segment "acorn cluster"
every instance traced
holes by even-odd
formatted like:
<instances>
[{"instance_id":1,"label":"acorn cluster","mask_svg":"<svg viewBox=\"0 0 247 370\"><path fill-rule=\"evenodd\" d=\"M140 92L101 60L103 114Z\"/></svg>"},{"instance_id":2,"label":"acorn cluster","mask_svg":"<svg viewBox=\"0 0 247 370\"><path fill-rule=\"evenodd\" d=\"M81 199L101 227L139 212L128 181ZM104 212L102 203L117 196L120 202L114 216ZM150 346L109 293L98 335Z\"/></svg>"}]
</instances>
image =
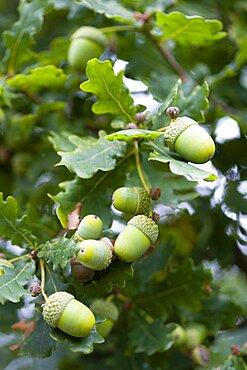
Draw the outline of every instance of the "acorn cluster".
<instances>
[{"instance_id":1,"label":"acorn cluster","mask_svg":"<svg viewBox=\"0 0 247 370\"><path fill-rule=\"evenodd\" d=\"M159 231L156 222L148 215L152 212L151 205L151 195L144 189L140 187L127 188L126 186L118 189L113 193L112 200L114 208L124 213L129 214L131 218L115 240L102 236L103 232L103 222L99 216L91 214L87 215L81 220L77 229L72 237L76 243L75 254L71 260L71 273L73 277L83 283L92 280L96 272L107 269L113 260L117 258L125 262L132 262L144 255L153 243L157 240ZM74 296L66 292L61 291L50 295L43 306L43 318L51 327L59 329L70 336L79 337L89 336L95 325L95 314L103 315L107 320L97 325L98 332L104 337L108 336L118 318L118 309L114 303L108 300L98 299L93 302L89 308L79 301L74 298Z\"/></svg>"}]
</instances>

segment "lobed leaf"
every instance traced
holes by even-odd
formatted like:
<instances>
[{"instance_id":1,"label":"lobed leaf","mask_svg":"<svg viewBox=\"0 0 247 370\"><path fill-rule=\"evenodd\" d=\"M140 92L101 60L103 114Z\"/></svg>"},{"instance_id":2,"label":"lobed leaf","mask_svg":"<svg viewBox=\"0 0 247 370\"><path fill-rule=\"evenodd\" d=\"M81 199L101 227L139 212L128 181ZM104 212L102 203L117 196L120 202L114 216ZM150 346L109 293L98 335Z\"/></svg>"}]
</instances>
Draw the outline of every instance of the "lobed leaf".
<instances>
[{"instance_id":1,"label":"lobed leaf","mask_svg":"<svg viewBox=\"0 0 247 370\"><path fill-rule=\"evenodd\" d=\"M103 171L109 171L114 169L117 162L116 158L124 156L126 149L126 144L118 141L110 142L102 138L97 140L90 138L80 138L75 135L73 135L68 138L77 147L72 151L67 152L59 151L57 152L62 158L58 165L64 165L72 172L76 173L77 176L86 179L91 178L96 173L100 170Z\"/></svg>"},{"instance_id":2,"label":"lobed leaf","mask_svg":"<svg viewBox=\"0 0 247 370\"><path fill-rule=\"evenodd\" d=\"M221 32L222 28L222 23L217 20L207 20L202 17L198 16L187 16L182 13L176 11L167 14L160 12L156 12L156 26L160 27L163 33L162 38L164 40L173 40L177 41L180 45L186 45L206 46L212 44L212 43L225 37L228 34L225 32Z\"/></svg>"},{"instance_id":3,"label":"lobed leaf","mask_svg":"<svg viewBox=\"0 0 247 370\"><path fill-rule=\"evenodd\" d=\"M111 63L108 59L102 62L95 58L87 63L86 73L89 79L88 81L83 82L80 86L81 89L86 92L92 93L97 96L98 101L92 105L92 111L96 114L100 114L111 113L111 114L123 116L127 122L135 122L135 114L137 109L134 105L134 103L129 91L123 83L123 79L124 71L120 71L116 76Z\"/></svg>"},{"instance_id":4,"label":"lobed leaf","mask_svg":"<svg viewBox=\"0 0 247 370\"><path fill-rule=\"evenodd\" d=\"M192 165L186 162L181 159L179 159L172 157L172 153L162 145L150 142L149 147L155 149L149 156L149 160L157 161L164 163L169 163L169 167L172 173L179 175L185 176L188 180L195 181L202 179L206 181L215 181L218 177L214 174L210 173Z\"/></svg>"},{"instance_id":5,"label":"lobed leaf","mask_svg":"<svg viewBox=\"0 0 247 370\"><path fill-rule=\"evenodd\" d=\"M8 80L8 84L18 90L28 93L34 93L45 89L52 90L58 90L62 88L64 84L67 79L67 75L63 71L63 70L52 65L47 66L34 68L27 74L19 74L9 79Z\"/></svg>"},{"instance_id":6,"label":"lobed leaf","mask_svg":"<svg viewBox=\"0 0 247 370\"><path fill-rule=\"evenodd\" d=\"M52 242L48 241L48 242L40 246L39 247L38 257L43 259L49 263L52 263L53 267L53 271L60 267L63 268L67 265L69 259L75 254L76 244L72 239L67 239L63 237L58 240L54 242Z\"/></svg>"},{"instance_id":7,"label":"lobed leaf","mask_svg":"<svg viewBox=\"0 0 247 370\"><path fill-rule=\"evenodd\" d=\"M129 142L130 141L137 139L149 139L153 140L159 137L162 133L160 132L147 130L141 129L131 129L127 130L121 130L105 136L105 139L112 141L116 140Z\"/></svg>"},{"instance_id":8,"label":"lobed leaf","mask_svg":"<svg viewBox=\"0 0 247 370\"><path fill-rule=\"evenodd\" d=\"M134 352L138 353L143 352L150 356L154 354L154 353L167 351L172 345L174 341L169 334L171 330L165 327L163 319L157 319L151 322L147 321L145 317L141 317L138 315L133 316L133 325L131 329L129 337L130 341L130 347L134 348Z\"/></svg>"},{"instance_id":9,"label":"lobed leaf","mask_svg":"<svg viewBox=\"0 0 247 370\"><path fill-rule=\"evenodd\" d=\"M80 4L96 12L96 13L103 14L108 18L112 18L119 22L128 23L134 24L136 21L134 16L134 12L124 7L116 1L112 0L108 0L107 2L103 2L100 0L77 0L76 3Z\"/></svg>"},{"instance_id":10,"label":"lobed leaf","mask_svg":"<svg viewBox=\"0 0 247 370\"><path fill-rule=\"evenodd\" d=\"M15 302L19 302L21 298L24 294L30 294L27 289L23 288L28 284L28 282L33 276L35 272L35 265L34 261L26 262L20 261L22 262L17 263L13 269L13 267L9 267L5 265L1 265L1 269L4 271L4 275L0 275L0 301L3 305L7 301Z\"/></svg>"},{"instance_id":11,"label":"lobed leaf","mask_svg":"<svg viewBox=\"0 0 247 370\"><path fill-rule=\"evenodd\" d=\"M33 246L36 241L36 237L30 232L29 227L29 219L27 215L21 215L20 209L19 209L17 201L11 196L7 197L6 201L3 200L3 193L0 193L0 233L1 237L7 240L11 240L13 244L21 245L23 244L28 245L33 247Z\"/></svg>"}]
</instances>

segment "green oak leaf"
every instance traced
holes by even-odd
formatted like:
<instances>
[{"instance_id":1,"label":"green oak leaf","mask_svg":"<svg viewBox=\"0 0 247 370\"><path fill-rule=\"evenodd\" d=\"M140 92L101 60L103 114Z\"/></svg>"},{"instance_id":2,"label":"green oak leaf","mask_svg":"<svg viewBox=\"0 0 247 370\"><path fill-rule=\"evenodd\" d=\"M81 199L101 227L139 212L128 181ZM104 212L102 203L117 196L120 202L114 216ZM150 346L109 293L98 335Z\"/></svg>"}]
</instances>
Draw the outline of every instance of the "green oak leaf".
<instances>
[{"instance_id":1,"label":"green oak leaf","mask_svg":"<svg viewBox=\"0 0 247 370\"><path fill-rule=\"evenodd\" d=\"M44 2L43 0L32 0L31 2L27 0L23 0L19 2L18 11L19 17L17 21L13 24L12 29L4 32L4 39L6 50L3 60L8 67L8 73L11 74L23 64L31 58L32 58L32 54L30 52L30 47L34 42L34 35L38 33L41 29L44 19L44 15L48 13L52 8L53 0L48 0Z\"/></svg>"},{"instance_id":2,"label":"green oak leaf","mask_svg":"<svg viewBox=\"0 0 247 370\"><path fill-rule=\"evenodd\" d=\"M111 63L108 59L102 62L95 58L87 63L86 73L89 79L88 81L83 82L80 86L81 89L86 92L92 93L97 96L98 101L92 105L92 111L96 114L101 114L110 113L116 115L123 116L127 122L135 122L135 116L137 109L134 105L134 103L129 91L123 82L124 71L120 71L116 76Z\"/></svg>"},{"instance_id":3,"label":"green oak leaf","mask_svg":"<svg viewBox=\"0 0 247 370\"><path fill-rule=\"evenodd\" d=\"M138 296L134 298L136 304L140 304L147 310L153 309L153 314L155 313L159 314L164 313L166 309L173 305L187 308L192 311L198 311L201 307L201 302L205 295L204 289L204 285L210 283L212 279L211 271L207 269L202 265L195 266L193 260L188 258L174 268L166 274L164 280L155 282L149 290L149 292L142 296Z\"/></svg>"},{"instance_id":4,"label":"green oak leaf","mask_svg":"<svg viewBox=\"0 0 247 370\"><path fill-rule=\"evenodd\" d=\"M60 267L63 268L67 265L68 261L75 253L76 247L76 243L71 239L67 239L63 237L58 240L54 242L49 241L44 244L39 246L39 248L38 257L43 259L49 263L53 263L53 270L55 270Z\"/></svg>"},{"instance_id":5,"label":"green oak leaf","mask_svg":"<svg viewBox=\"0 0 247 370\"><path fill-rule=\"evenodd\" d=\"M207 20L200 16L187 16L182 13L176 11L166 14L162 12L156 12L156 26L161 28L163 33L162 38L164 40L173 40L177 41L180 45L186 45L206 46L212 44L212 43L225 37L228 34L225 32L221 32L222 28L222 23L217 20Z\"/></svg>"},{"instance_id":6,"label":"green oak leaf","mask_svg":"<svg viewBox=\"0 0 247 370\"><path fill-rule=\"evenodd\" d=\"M27 286L28 282L33 276L35 272L35 265L34 261L25 262L27 261L22 261L18 263L13 267L9 267L5 265L1 265L1 269L4 271L4 275L0 275L0 301L3 305L7 301L15 302L19 302L22 296L26 294L30 294L27 289L24 288L24 286Z\"/></svg>"},{"instance_id":7,"label":"green oak leaf","mask_svg":"<svg viewBox=\"0 0 247 370\"><path fill-rule=\"evenodd\" d=\"M133 315L133 324L130 331L129 340L130 340L129 344L134 350L134 352L145 352L149 356L153 355L154 353L167 351L171 347L174 342L170 335L171 329L166 328L162 319L157 319L151 322L148 321L144 316L142 317L139 315Z\"/></svg>"},{"instance_id":8,"label":"green oak leaf","mask_svg":"<svg viewBox=\"0 0 247 370\"><path fill-rule=\"evenodd\" d=\"M205 119L203 111L207 109L209 104L207 99L209 95L209 88L206 81L201 85L196 85L190 93L185 95L181 87L178 91L178 93L173 101L173 105L179 107L180 111L180 116L187 116L195 120L203 123Z\"/></svg>"},{"instance_id":9,"label":"green oak leaf","mask_svg":"<svg viewBox=\"0 0 247 370\"><path fill-rule=\"evenodd\" d=\"M104 343L104 338L98 333L96 329L96 325L95 326L91 332L90 335L86 336L87 337L79 338L73 337L65 333L58 329L51 329L50 336L56 341L62 343L67 344L69 348L72 352L80 352L84 354L88 354L92 353L94 348L94 344L97 344ZM102 322L104 320L97 320L96 318L96 324Z\"/></svg>"},{"instance_id":10,"label":"green oak leaf","mask_svg":"<svg viewBox=\"0 0 247 370\"><path fill-rule=\"evenodd\" d=\"M36 241L36 237L30 232L29 228L29 219L27 215L22 215L17 202L12 196L8 196L5 202L3 199L3 193L0 193L0 233L1 237L7 240L11 240L13 244L22 245L28 245L33 247Z\"/></svg>"},{"instance_id":11,"label":"green oak leaf","mask_svg":"<svg viewBox=\"0 0 247 370\"><path fill-rule=\"evenodd\" d=\"M228 358L220 368L220 370L247 370L247 365L243 358L237 356L231 355Z\"/></svg>"},{"instance_id":12,"label":"green oak leaf","mask_svg":"<svg viewBox=\"0 0 247 370\"><path fill-rule=\"evenodd\" d=\"M126 143L121 142L117 141L109 142L103 138L99 138L98 140L90 138L80 138L73 134L69 139L77 147L72 151L64 152L59 150L58 153L62 158L60 162L56 165L64 165L72 172L76 173L77 176L86 179L91 178L96 173L100 170L103 171L109 171L114 169L116 165L118 157L122 157L125 155L126 147Z\"/></svg>"},{"instance_id":13,"label":"green oak leaf","mask_svg":"<svg viewBox=\"0 0 247 370\"><path fill-rule=\"evenodd\" d=\"M161 132L147 130L141 129L131 129L127 130L121 130L105 136L105 139L112 141L117 140L124 141L128 142L137 139L151 139L153 140L157 138L161 135Z\"/></svg>"},{"instance_id":14,"label":"green oak leaf","mask_svg":"<svg viewBox=\"0 0 247 370\"><path fill-rule=\"evenodd\" d=\"M114 288L124 288L126 284L126 280L132 279L134 274L134 270L132 264L123 262L119 260L114 260L107 269L99 273L99 277L91 281L88 285L83 287L83 291L87 296L98 294L110 293Z\"/></svg>"},{"instance_id":15,"label":"green oak leaf","mask_svg":"<svg viewBox=\"0 0 247 370\"><path fill-rule=\"evenodd\" d=\"M100 0L77 0L76 3L80 4L96 12L96 13L103 14L108 18L112 18L119 22L127 23L131 23L132 24L136 23L136 20L134 16L134 12L124 7L116 1L112 0L108 0L107 2L103 2Z\"/></svg>"},{"instance_id":16,"label":"green oak leaf","mask_svg":"<svg viewBox=\"0 0 247 370\"><path fill-rule=\"evenodd\" d=\"M58 90L63 88L64 84L67 79L67 75L63 71L63 70L52 65L47 66L34 68L27 74L19 74L9 79L8 80L8 84L18 90L23 91L27 93L35 93L41 91L45 89L54 90Z\"/></svg>"},{"instance_id":17,"label":"green oak leaf","mask_svg":"<svg viewBox=\"0 0 247 370\"><path fill-rule=\"evenodd\" d=\"M214 181L218 178L216 175L203 170L182 160L183 159L178 159L173 157L171 152L161 144L157 144L152 142L148 143L149 147L154 150L149 156L149 160L156 161L164 163L169 163L169 167L172 173L179 175L185 176L188 180L195 181L202 179L206 181Z\"/></svg>"}]
</instances>

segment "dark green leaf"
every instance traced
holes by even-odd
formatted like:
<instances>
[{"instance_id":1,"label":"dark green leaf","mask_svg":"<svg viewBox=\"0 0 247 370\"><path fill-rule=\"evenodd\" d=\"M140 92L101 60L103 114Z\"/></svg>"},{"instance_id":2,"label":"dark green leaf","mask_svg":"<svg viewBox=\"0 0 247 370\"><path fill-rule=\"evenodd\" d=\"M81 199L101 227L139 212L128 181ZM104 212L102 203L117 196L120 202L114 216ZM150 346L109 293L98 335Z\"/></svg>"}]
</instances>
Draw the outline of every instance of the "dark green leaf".
<instances>
[{"instance_id":1,"label":"dark green leaf","mask_svg":"<svg viewBox=\"0 0 247 370\"><path fill-rule=\"evenodd\" d=\"M111 62L108 60L101 62L95 58L89 61L86 69L86 73L89 78L89 80L81 84L80 87L83 91L95 94L98 100L92 107L92 111L96 114L112 113L111 114L123 116L127 122L135 122L135 114L137 110L135 106L128 90L123 83L123 79L124 71L120 71L117 75L115 75Z\"/></svg>"},{"instance_id":2,"label":"dark green leaf","mask_svg":"<svg viewBox=\"0 0 247 370\"><path fill-rule=\"evenodd\" d=\"M59 267L64 268L67 264L69 260L75 253L76 247L76 243L71 239L67 239L64 237L54 242L50 242L48 241L47 243L40 246L39 247L38 257L44 259L49 263L53 263L53 269L55 270Z\"/></svg>"},{"instance_id":3,"label":"dark green leaf","mask_svg":"<svg viewBox=\"0 0 247 370\"><path fill-rule=\"evenodd\" d=\"M178 12L171 12L167 14L161 12L157 12L157 20L156 25L161 27L163 34L162 39L167 40L171 39L176 41L182 45L189 45L206 46L211 44L215 41L222 39L226 36L226 32L221 32L222 28L222 23L217 20L207 20L202 17L198 16L187 16L182 13Z\"/></svg>"},{"instance_id":4,"label":"dark green leaf","mask_svg":"<svg viewBox=\"0 0 247 370\"><path fill-rule=\"evenodd\" d=\"M0 301L3 305L7 301L15 302L19 302L21 298L24 294L30 294L27 289L24 288L24 286L27 286L29 280L32 278L35 271L35 265L34 261L28 262L23 263L23 261L21 261L12 268L2 265L1 268L4 272L4 274L0 276Z\"/></svg>"},{"instance_id":5,"label":"dark green leaf","mask_svg":"<svg viewBox=\"0 0 247 370\"><path fill-rule=\"evenodd\" d=\"M134 350L136 352L145 352L149 356L150 356L157 352L162 352L166 351L171 347L174 342L169 335L170 331L164 326L164 321L159 319L149 322L146 318L135 315L133 318L133 326L130 333L130 345Z\"/></svg>"},{"instance_id":6,"label":"dark green leaf","mask_svg":"<svg viewBox=\"0 0 247 370\"><path fill-rule=\"evenodd\" d=\"M112 18L119 22L127 23L131 23L134 24L136 20L135 21L134 13L128 9L119 4L117 1L111 0L106 1L108 2L103 2L100 0L77 0L77 3L82 5L96 12L97 13L103 14L108 18Z\"/></svg>"},{"instance_id":7,"label":"dark green leaf","mask_svg":"<svg viewBox=\"0 0 247 370\"><path fill-rule=\"evenodd\" d=\"M29 230L29 218L25 215L21 216L20 210L18 206L17 201L11 196L7 197L6 201L3 200L3 193L0 193L0 233L1 237L12 241L13 244L17 244L22 245L23 243L28 245L33 246L36 239Z\"/></svg>"},{"instance_id":8,"label":"dark green leaf","mask_svg":"<svg viewBox=\"0 0 247 370\"><path fill-rule=\"evenodd\" d=\"M220 368L222 370L247 370L247 365L245 361L240 357L235 356L231 355Z\"/></svg>"},{"instance_id":9,"label":"dark green leaf","mask_svg":"<svg viewBox=\"0 0 247 370\"><path fill-rule=\"evenodd\" d=\"M153 140L160 136L162 134L159 132L154 131L139 129L131 129L127 130L124 130L118 131L112 134L106 135L105 138L106 139L110 141L119 140L128 142L137 139L149 139Z\"/></svg>"},{"instance_id":10,"label":"dark green leaf","mask_svg":"<svg viewBox=\"0 0 247 370\"><path fill-rule=\"evenodd\" d=\"M51 329L51 333L50 334L53 339L58 342L67 344L68 345L70 350L74 352L80 352L84 354L89 354L94 351L93 350L94 344L99 344L104 342L104 338L97 333L96 328L94 328L89 336L87 336L83 338L76 338L66 334L58 329Z\"/></svg>"}]
</instances>

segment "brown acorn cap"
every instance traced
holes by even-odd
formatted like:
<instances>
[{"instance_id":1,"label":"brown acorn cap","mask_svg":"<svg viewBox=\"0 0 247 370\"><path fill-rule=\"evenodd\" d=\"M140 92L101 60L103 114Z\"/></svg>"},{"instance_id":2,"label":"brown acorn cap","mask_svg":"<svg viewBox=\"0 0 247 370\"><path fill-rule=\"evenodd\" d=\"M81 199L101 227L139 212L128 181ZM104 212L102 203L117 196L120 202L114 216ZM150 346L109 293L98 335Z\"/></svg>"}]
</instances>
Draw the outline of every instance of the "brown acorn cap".
<instances>
[{"instance_id":1,"label":"brown acorn cap","mask_svg":"<svg viewBox=\"0 0 247 370\"><path fill-rule=\"evenodd\" d=\"M134 187L134 188L138 195L137 200L138 198L137 205L136 214L143 214L148 212L150 205L150 198L148 193L144 188L138 187Z\"/></svg>"},{"instance_id":2,"label":"brown acorn cap","mask_svg":"<svg viewBox=\"0 0 247 370\"><path fill-rule=\"evenodd\" d=\"M192 119L188 117L184 116L185 117L178 117L171 122L169 126L166 127L165 134L165 143L169 148L172 151L174 151L175 144L176 140L178 137L184 130L193 125L198 125L198 123Z\"/></svg>"},{"instance_id":3,"label":"brown acorn cap","mask_svg":"<svg viewBox=\"0 0 247 370\"><path fill-rule=\"evenodd\" d=\"M128 225L130 225L134 226L138 229L153 243L157 240L159 232L158 225L150 218L144 215L136 215L138 216L134 216L128 223Z\"/></svg>"},{"instance_id":4,"label":"brown acorn cap","mask_svg":"<svg viewBox=\"0 0 247 370\"><path fill-rule=\"evenodd\" d=\"M60 318L61 317L63 312L70 300L74 299L73 295L66 292L60 291L62 292L57 292L49 296L43 308L43 317L44 319L51 327L56 328Z\"/></svg>"},{"instance_id":5,"label":"brown acorn cap","mask_svg":"<svg viewBox=\"0 0 247 370\"><path fill-rule=\"evenodd\" d=\"M94 41L100 45L104 47L106 46L107 42L107 40L103 32L98 29L94 27L88 26L83 26L79 28L71 35L71 39L80 38L86 38Z\"/></svg>"}]
</instances>

